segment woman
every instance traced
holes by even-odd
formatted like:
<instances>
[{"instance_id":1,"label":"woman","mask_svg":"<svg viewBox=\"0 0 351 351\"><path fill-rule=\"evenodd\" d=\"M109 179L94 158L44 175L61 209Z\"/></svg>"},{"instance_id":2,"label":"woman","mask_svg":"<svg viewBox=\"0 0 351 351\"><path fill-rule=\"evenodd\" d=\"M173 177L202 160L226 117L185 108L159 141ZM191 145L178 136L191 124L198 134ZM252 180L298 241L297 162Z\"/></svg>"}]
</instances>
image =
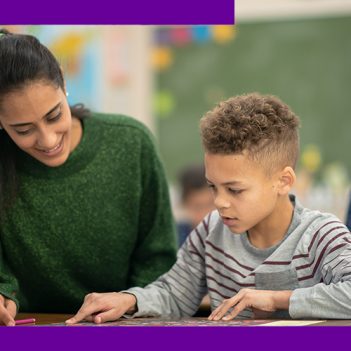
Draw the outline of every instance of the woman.
<instances>
[{"instance_id":1,"label":"woman","mask_svg":"<svg viewBox=\"0 0 351 351\"><path fill-rule=\"evenodd\" d=\"M73 313L79 308L85 295L93 291L106 292L120 291L130 286L147 284L169 269L174 260L175 236L165 176L149 132L137 121L128 117L97 114L92 113L87 118L87 111L80 107L70 108L67 102L64 79L59 64L50 51L33 36L12 34L5 30L0 30L0 231L0 323L14 326L14 318L19 308L24 312L44 312Z\"/></svg>"}]
</instances>

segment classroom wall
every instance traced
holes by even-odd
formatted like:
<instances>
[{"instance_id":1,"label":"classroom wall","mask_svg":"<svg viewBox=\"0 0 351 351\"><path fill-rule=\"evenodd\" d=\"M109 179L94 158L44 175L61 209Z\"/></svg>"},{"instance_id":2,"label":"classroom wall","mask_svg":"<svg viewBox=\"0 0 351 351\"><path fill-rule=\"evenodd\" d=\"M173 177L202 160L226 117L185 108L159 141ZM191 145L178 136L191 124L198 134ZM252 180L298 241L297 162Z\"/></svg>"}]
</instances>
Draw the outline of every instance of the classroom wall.
<instances>
[{"instance_id":1,"label":"classroom wall","mask_svg":"<svg viewBox=\"0 0 351 351\"><path fill-rule=\"evenodd\" d=\"M152 31L150 26L101 26L92 25L88 26L56 25L49 26L41 25L39 26L11 26L11 31L33 34L54 53L62 66L67 84L68 98L70 104L83 103L93 111L112 113L120 113L132 116L146 124L153 132L155 127L152 109L153 73L151 67Z\"/></svg>"},{"instance_id":2,"label":"classroom wall","mask_svg":"<svg viewBox=\"0 0 351 351\"><path fill-rule=\"evenodd\" d=\"M302 157L299 165L300 181L297 189L312 207L325 209L343 216L351 167L351 159L348 155L348 137L351 121L348 115L351 78L351 42L348 38L351 26L351 17L346 11L342 15L305 17L281 19L277 13L275 18L248 17L234 26L153 27L137 26L18 26L11 29L35 34L58 56L66 74L70 103L83 102L93 110L128 114L143 121L156 134L168 177L173 184L179 169L186 164L203 160L198 129L198 123L201 116L219 101L233 95L253 91L278 95L291 106L301 119L302 125L301 133Z\"/></svg>"},{"instance_id":3,"label":"classroom wall","mask_svg":"<svg viewBox=\"0 0 351 351\"><path fill-rule=\"evenodd\" d=\"M206 40L198 40L192 35L191 39L182 43L170 40L166 45L171 54L171 64L159 71L156 82L157 88L156 94L168 108L164 108L157 112L157 128L162 156L170 179L174 181L178 170L184 165L202 160L202 151L198 128L199 118L219 101L233 95L256 91L263 93L277 95L290 105L301 119L301 157L299 167L303 172L301 188L305 191L311 190L311 184L333 186L333 193L329 196L319 194L313 197L328 199L330 203L336 198L334 190L342 194L338 204L331 204L331 210L337 213L336 207L344 208L351 169L351 158L349 154L349 135L351 131L351 120L349 113L351 82L351 41L349 37L351 26L351 16L291 19L239 23L227 37L223 34L222 40L217 39L212 29ZM166 32L173 28L160 28L159 37L167 37ZM322 200L316 200L313 206L318 207Z\"/></svg>"}]
</instances>

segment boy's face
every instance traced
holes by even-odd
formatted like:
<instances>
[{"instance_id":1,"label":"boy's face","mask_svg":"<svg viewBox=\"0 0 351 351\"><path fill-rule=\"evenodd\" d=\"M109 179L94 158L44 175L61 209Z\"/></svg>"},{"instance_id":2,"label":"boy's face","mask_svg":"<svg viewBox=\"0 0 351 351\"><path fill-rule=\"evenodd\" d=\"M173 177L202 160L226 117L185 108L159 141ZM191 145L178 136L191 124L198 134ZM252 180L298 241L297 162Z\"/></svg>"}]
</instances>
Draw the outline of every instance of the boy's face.
<instances>
[{"instance_id":1,"label":"boy's face","mask_svg":"<svg viewBox=\"0 0 351 351\"><path fill-rule=\"evenodd\" d=\"M262 166L249 159L244 155L225 155L206 153L205 157L206 177L214 199L214 204L223 220L224 224L228 226L231 231L235 233L243 233L266 222L269 223L272 216L277 207L279 180L279 173L268 176Z\"/></svg>"}]
</instances>

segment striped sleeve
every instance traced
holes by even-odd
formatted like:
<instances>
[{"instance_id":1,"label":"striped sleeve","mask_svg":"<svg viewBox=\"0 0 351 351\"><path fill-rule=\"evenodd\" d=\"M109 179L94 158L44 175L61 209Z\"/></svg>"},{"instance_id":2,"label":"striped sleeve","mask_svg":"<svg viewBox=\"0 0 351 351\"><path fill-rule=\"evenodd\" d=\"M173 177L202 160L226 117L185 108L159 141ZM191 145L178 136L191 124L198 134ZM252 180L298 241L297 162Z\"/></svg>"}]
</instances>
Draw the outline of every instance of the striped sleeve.
<instances>
[{"instance_id":1,"label":"striped sleeve","mask_svg":"<svg viewBox=\"0 0 351 351\"><path fill-rule=\"evenodd\" d=\"M289 313L292 318L347 319L351 319L351 235L346 226L339 222L334 222L334 225L322 225L315 242L316 249L309 254L313 257L312 263L303 268L306 272L305 276L299 279L318 279L318 283L310 287L301 288L294 290L290 299Z\"/></svg>"},{"instance_id":2,"label":"striped sleeve","mask_svg":"<svg viewBox=\"0 0 351 351\"><path fill-rule=\"evenodd\" d=\"M192 316L197 310L203 297L207 292L207 288L205 274L205 241L207 234L209 222L209 216L191 232L184 244L178 252L177 261L170 270L155 281L144 288L135 287L126 291L136 296L138 310L132 317L159 316L166 316L179 317Z\"/></svg>"}]
</instances>

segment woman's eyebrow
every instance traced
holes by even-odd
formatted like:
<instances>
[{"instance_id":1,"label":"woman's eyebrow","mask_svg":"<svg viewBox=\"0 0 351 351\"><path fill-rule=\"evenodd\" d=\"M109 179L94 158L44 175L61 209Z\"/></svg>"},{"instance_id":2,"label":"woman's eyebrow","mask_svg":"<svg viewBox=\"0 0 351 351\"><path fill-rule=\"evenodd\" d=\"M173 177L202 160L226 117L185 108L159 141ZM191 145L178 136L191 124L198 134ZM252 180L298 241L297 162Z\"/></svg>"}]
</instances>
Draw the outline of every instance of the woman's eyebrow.
<instances>
[{"instance_id":1,"label":"woman's eyebrow","mask_svg":"<svg viewBox=\"0 0 351 351\"><path fill-rule=\"evenodd\" d=\"M60 102L57 104L44 115L41 119L46 117L47 116L55 110L60 106L61 102ZM34 123L19 123L15 124L10 124L11 127L25 126L33 124Z\"/></svg>"}]
</instances>

